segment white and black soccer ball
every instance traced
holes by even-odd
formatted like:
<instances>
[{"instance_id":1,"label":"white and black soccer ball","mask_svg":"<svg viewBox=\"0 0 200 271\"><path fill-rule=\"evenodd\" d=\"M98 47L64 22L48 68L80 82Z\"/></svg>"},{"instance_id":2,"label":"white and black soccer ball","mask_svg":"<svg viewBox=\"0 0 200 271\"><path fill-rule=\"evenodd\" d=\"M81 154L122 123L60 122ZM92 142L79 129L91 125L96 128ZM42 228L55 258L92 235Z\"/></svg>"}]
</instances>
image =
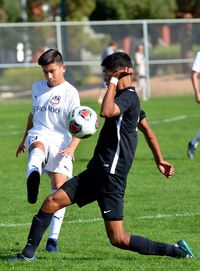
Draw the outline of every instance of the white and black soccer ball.
<instances>
[{"instance_id":1,"label":"white and black soccer ball","mask_svg":"<svg viewBox=\"0 0 200 271\"><path fill-rule=\"evenodd\" d=\"M87 138L91 136L97 131L98 125L98 118L96 112L91 108L87 106L79 106L71 111L68 116L68 120L67 123L69 132L73 135L72 136L79 138Z\"/></svg>"}]
</instances>

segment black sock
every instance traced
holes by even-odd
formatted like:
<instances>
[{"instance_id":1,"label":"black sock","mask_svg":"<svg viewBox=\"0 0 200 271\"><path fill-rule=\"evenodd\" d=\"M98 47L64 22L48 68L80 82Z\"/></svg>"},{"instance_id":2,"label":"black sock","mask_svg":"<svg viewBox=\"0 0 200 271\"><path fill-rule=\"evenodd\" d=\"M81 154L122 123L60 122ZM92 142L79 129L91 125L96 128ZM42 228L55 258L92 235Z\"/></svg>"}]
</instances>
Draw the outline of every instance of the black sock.
<instances>
[{"instance_id":1,"label":"black sock","mask_svg":"<svg viewBox=\"0 0 200 271\"><path fill-rule=\"evenodd\" d=\"M33 217L32 223L28 237L28 240L26 245L22 252L23 255L29 258L33 257L38 246L45 232L49 225L50 225L53 214L49 214L44 212L41 210L39 210L38 214Z\"/></svg>"},{"instance_id":2,"label":"black sock","mask_svg":"<svg viewBox=\"0 0 200 271\"><path fill-rule=\"evenodd\" d=\"M130 250L137 252L140 254L147 255L153 255L166 256L177 257L179 256L179 252L175 247L174 245L167 244L154 241L148 239L140 236L132 236L131 235L129 247L130 245Z\"/></svg>"}]
</instances>

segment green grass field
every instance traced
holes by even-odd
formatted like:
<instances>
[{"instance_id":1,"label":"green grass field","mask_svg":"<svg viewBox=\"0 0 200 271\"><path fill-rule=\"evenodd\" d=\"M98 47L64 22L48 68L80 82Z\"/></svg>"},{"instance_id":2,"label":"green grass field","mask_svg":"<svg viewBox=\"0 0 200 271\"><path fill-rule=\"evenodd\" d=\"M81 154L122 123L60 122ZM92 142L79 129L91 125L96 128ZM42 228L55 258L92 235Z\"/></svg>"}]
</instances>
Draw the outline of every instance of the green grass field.
<instances>
[{"instance_id":1,"label":"green grass field","mask_svg":"<svg viewBox=\"0 0 200 271\"><path fill-rule=\"evenodd\" d=\"M0 130L0 176L1 182L0 213L0 271L17 270L22 271L26 270L93 271L97 270L106 271L128 270L163 271L181 270L188 271L200 270L200 206L199 202L200 178L200 151L196 150L196 160L189 160L186 155L187 143L193 137L200 125L200 111L199 105L195 104L193 95L188 96L162 97L154 97L149 101L142 104L142 108L146 111L149 121L159 140L165 159L173 163L176 171L175 175L169 180L160 174L156 168L151 152L148 148L141 133L139 135L139 142L133 166L129 174L125 200L125 227L128 232L145 236L158 241L174 243L180 239L185 239L190 245L196 257L195 259L184 259L180 260L166 257L143 256L127 251L123 251L113 247L109 244L99 210L95 202L81 209L76 206L69 207L66 213L59 241L59 253L54 255L45 253L45 245L49 233L46 233L37 251L37 261L33 263L22 263L10 264L6 262L8 258L21 251L25 245L32 217L37 211L45 197L50 191L50 183L46 175L42 177L39 199L35 206L26 203L26 154L21 154L19 158L15 158L15 153L24 131L28 114L30 110L30 100L0 101L0 116L1 121ZM93 137L82 141L76 153L76 161L74 165L74 174L84 169L92 153L98 136L98 132ZM94 101L85 101L81 102L99 111L99 105Z\"/></svg>"}]
</instances>

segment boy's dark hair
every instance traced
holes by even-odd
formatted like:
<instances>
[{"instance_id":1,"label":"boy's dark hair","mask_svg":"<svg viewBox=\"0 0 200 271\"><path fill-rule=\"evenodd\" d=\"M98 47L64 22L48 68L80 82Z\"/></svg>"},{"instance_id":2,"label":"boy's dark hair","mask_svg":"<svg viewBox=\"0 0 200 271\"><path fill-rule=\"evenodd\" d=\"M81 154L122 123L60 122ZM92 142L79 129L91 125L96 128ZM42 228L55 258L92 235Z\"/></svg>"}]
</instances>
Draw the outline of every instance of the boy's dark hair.
<instances>
[{"instance_id":1,"label":"boy's dark hair","mask_svg":"<svg viewBox=\"0 0 200 271\"><path fill-rule=\"evenodd\" d=\"M45 66L49 64L55 63L59 63L62 64L63 62L63 58L61 54L58 50L54 49L50 49L46 51L39 57L38 62L38 64L41 66Z\"/></svg>"},{"instance_id":2,"label":"boy's dark hair","mask_svg":"<svg viewBox=\"0 0 200 271\"><path fill-rule=\"evenodd\" d=\"M116 68L123 67L128 67L133 68L132 62L128 54L127 54L123 52L116 52L108 56L102 61L101 66L105 67L107 69L111 70L115 70Z\"/></svg>"}]
</instances>

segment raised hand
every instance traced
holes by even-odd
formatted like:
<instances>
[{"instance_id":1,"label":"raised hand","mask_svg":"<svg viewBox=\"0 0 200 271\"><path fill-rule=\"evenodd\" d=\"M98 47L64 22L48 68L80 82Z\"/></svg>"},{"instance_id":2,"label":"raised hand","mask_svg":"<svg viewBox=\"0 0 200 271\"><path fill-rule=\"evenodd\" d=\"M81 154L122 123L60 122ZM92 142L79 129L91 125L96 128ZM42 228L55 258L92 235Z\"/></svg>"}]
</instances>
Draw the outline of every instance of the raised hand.
<instances>
[{"instance_id":1,"label":"raised hand","mask_svg":"<svg viewBox=\"0 0 200 271\"><path fill-rule=\"evenodd\" d=\"M132 75L133 73L133 68L127 67L123 68L119 69L121 70L114 71L114 74L113 72L112 76L117 78L120 79L128 75Z\"/></svg>"}]
</instances>

